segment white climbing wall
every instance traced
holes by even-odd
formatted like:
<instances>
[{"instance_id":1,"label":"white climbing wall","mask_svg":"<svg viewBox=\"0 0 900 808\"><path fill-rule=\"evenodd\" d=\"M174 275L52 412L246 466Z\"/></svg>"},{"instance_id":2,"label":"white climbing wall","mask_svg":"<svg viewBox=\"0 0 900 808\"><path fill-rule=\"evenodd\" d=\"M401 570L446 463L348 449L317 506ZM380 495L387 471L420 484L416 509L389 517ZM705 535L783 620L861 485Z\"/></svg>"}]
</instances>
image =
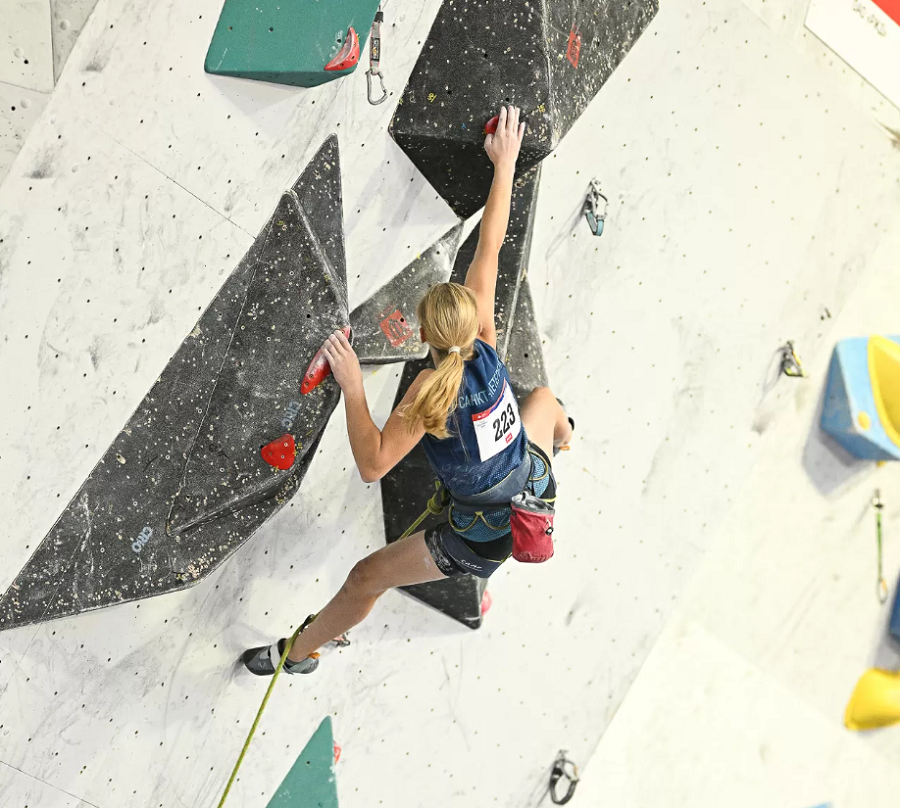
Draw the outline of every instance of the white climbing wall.
<instances>
[{"instance_id":1,"label":"white climbing wall","mask_svg":"<svg viewBox=\"0 0 900 808\"><path fill-rule=\"evenodd\" d=\"M82 28L97 0L4 0L0 10L0 185L43 109Z\"/></svg>"},{"instance_id":2,"label":"white climbing wall","mask_svg":"<svg viewBox=\"0 0 900 808\"><path fill-rule=\"evenodd\" d=\"M803 518L781 519L804 478L803 452L830 347L843 327L866 329L867 299L890 327L885 278L897 266L900 154L870 116L874 101L795 49L796 42L737 0L670 0L543 171L530 274L551 380L578 421L578 439L559 463L558 556L540 568L508 564L491 583L494 604L483 629L474 633L396 592L387 594L344 652L327 654L315 676L280 681L231 798L232 805L263 806L326 713L344 750L336 771L342 806L535 806L544 801L548 767L560 747L588 767L574 805L741 805L731 794L765 794L762 804L889 805L867 779L896 783L896 740L870 744L844 735L835 705L878 646L879 616L863 596L874 568L834 540L828 553L814 552L830 507L827 493L804 490ZM453 216L385 134L393 106L369 107L362 70L339 84L303 90L205 76L201 65L219 10L218 1L137 3L99 0L45 109L0 191L0 570L4 591L162 369L288 187L329 132L340 135L351 304L357 304L453 224ZM298 497L213 576L189 591L0 634L0 803L18 808L215 806L266 687L233 664L242 649L273 637L323 604L359 556L383 544L379 490L357 478L338 411ZM383 64L396 99L437 10L437 0L387 4ZM776 761L790 753L824 788L788 790L794 767L765 767L769 790L739 786L750 740L757 737ZM584 189L595 175L611 200L606 233L595 240L576 216ZM792 337L817 373L800 388L774 375L775 350ZM390 367L367 373L367 391L379 420L388 414L399 371ZM798 646L767 639L811 603L817 608L796 631L812 633ZM683 725L700 741L715 727L722 739L686 770ZM829 573L846 576L847 597L815 598ZM682 802L666 802L666 776L687 781ZM734 792L689 785L709 770ZM789 581L779 578L783 547L791 547Z\"/></svg>"}]
</instances>

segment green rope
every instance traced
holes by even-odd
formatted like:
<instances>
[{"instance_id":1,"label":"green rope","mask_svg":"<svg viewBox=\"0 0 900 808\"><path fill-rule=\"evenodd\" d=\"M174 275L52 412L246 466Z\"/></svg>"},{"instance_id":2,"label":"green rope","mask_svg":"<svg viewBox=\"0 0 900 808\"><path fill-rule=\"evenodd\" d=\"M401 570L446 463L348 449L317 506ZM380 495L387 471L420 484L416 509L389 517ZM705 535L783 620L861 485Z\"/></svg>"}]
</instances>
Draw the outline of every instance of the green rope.
<instances>
[{"instance_id":1,"label":"green rope","mask_svg":"<svg viewBox=\"0 0 900 808\"><path fill-rule=\"evenodd\" d=\"M268 702L277 680L284 666L287 657L294 642L303 628L302 623L293 634L286 646L280 659L252 726L229 779L217 808L222 808L236 779L238 773ZM446 493L439 482L435 482L435 492L427 503L427 508L399 538L404 539L412 535L415 531L430 514L439 515L446 506L445 497Z\"/></svg>"},{"instance_id":2,"label":"green rope","mask_svg":"<svg viewBox=\"0 0 900 808\"><path fill-rule=\"evenodd\" d=\"M441 483L435 480L435 492L429 500L427 504L427 508L399 538L398 541L407 538L415 532L418 527L422 524L429 515L437 515L442 513L447 504L446 497L446 490L442 488Z\"/></svg>"},{"instance_id":3,"label":"green rope","mask_svg":"<svg viewBox=\"0 0 900 808\"><path fill-rule=\"evenodd\" d=\"M302 624L294 633L288 642L277 666L261 705L226 786L218 806L220 808L224 805L231 788L235 781L240 767L244 759L277 680L283 668L286 659L294 642L302 629Z\"/></svg>"}]
</instances>

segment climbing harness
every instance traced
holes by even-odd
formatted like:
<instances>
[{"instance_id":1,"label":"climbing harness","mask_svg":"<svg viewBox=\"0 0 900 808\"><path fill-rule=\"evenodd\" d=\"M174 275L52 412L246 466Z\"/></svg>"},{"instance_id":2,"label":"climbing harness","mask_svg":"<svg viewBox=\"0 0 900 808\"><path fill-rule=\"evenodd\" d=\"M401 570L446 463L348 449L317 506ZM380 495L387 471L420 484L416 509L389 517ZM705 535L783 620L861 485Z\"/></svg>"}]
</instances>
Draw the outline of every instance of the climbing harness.
<instances>
[{"instance_id":1,"label":"climbing harness","mask_svg":"<svg viewBox=\"0 0 900 808\"><path fill-rule=\"evenodd\" d=\"M583 211L593 235L598 236L602 235L608 207L608 199L600 191L600 186L598 180L592 180L583 207Z\"/></svg>"},{"instance_id":2,"label":"climbing harness","mask_svg":"<svg viewBox=\"0 0 900 808\"><path fill-rule=\"evenodd\" d=\"M379 105L387 99L388 95L380 68L381 46L381 24L384 20L384 15L380 5L372 26L370 38L370 52L369 69L366 74L367 82L367 94L369 103L373 105ZM375 77L380 82L381 96L377 98L373 96Z\"/></svg>"},{"instance_id":3,"label":"climbing harness","mask_svg":"<svg viewBox=\"0 0 900 808\"><path fill-rule=\"evenodd\" d=\"M563 805L569 802L574 794L579 780L578 767L566 757L566 750L560 750L551 770L549 791L552 802L556 805ZM563 796L558 796L556 789L559 782L564 779L568 782L567 790Z\"/></svg>"},{"instance_id":4,"label":"climbing harness","mask_svg":"<svg viewBox=\"0 0 900 808\"><path fill-rule=\"evenodd\" d=\"M887 583L883 576L882 527L882 517L883 503L880 497L880 490L876 490L872 500L872 504L876 512L877 555L878 574L876 588L878 599L882 605L887 601L889 592Z\"/></svg>"},{"instance_id":5,"label":"climbing harness","mask_svg":"<svg viewBox=\"0 0 900 808\"><path fill-rule=\"evenodd\" d=\"M781 369L783 374L790 377L807 377L799 356L795 348L793 341L788 341L781 349Z\"/></svg>"}]
</instances>

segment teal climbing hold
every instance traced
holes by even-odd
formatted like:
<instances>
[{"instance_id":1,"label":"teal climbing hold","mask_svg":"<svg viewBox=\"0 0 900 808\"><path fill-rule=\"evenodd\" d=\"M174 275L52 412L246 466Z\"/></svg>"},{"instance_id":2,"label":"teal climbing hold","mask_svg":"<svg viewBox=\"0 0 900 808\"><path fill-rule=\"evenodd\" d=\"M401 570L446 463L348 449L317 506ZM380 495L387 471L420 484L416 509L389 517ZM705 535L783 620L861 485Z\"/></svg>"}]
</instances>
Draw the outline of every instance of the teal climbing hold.
<instances>
[{"instance_id":1,"label":"teal climbing hold","mask_svg":"<svg viewBox=\"0 0 900 808\"><path fill-rule=\"evenodd\" d=\"M338 801L334 768L335 758L331 719L327 716L321 723L282 782L277 791L268 804L267 808L338 808Z\"/></svg>"},{"instance_id":2,"label":"teal climbing hold","mask_svg":"<svg viewBox=\"0 0 900 808\"><path fill-rule=\"evenodd\" d=\"M205 71L210 74L232 76L304 87L314 87L348 74L354 70L362 53L378 8L379 0L341 0L337 2L322 2L318 0L292 0L288 3L278 0L226 0L205 60Z\"/></svg>"}]
</instances>

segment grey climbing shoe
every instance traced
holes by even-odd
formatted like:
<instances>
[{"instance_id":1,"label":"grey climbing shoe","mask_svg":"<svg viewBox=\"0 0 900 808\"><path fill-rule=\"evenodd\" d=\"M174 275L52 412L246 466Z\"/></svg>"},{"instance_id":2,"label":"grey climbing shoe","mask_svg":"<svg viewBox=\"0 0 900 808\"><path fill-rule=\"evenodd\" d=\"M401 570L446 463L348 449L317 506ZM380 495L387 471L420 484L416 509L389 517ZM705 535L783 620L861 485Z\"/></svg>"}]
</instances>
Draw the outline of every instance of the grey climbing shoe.
<instances>
[{"instance_id":1,"label":"grey climbing shoe","mask_svg":"<svg viewBox=\"0 0 900 808\"><path fill-rule=\"evenodd\" d=\"M243 653L241 658L244 665L252 674L259 676L270 676L274 674L286 646L286 641L283 637L274 644L249 649ZM298 662L292 662L286 659L283 670L289 674L306 674L311 673L317 669L319 662L319 655L315 653ZM310 615L301 628L301 633L314 619L316 615Z\"/></svg>"}]
</instances>

